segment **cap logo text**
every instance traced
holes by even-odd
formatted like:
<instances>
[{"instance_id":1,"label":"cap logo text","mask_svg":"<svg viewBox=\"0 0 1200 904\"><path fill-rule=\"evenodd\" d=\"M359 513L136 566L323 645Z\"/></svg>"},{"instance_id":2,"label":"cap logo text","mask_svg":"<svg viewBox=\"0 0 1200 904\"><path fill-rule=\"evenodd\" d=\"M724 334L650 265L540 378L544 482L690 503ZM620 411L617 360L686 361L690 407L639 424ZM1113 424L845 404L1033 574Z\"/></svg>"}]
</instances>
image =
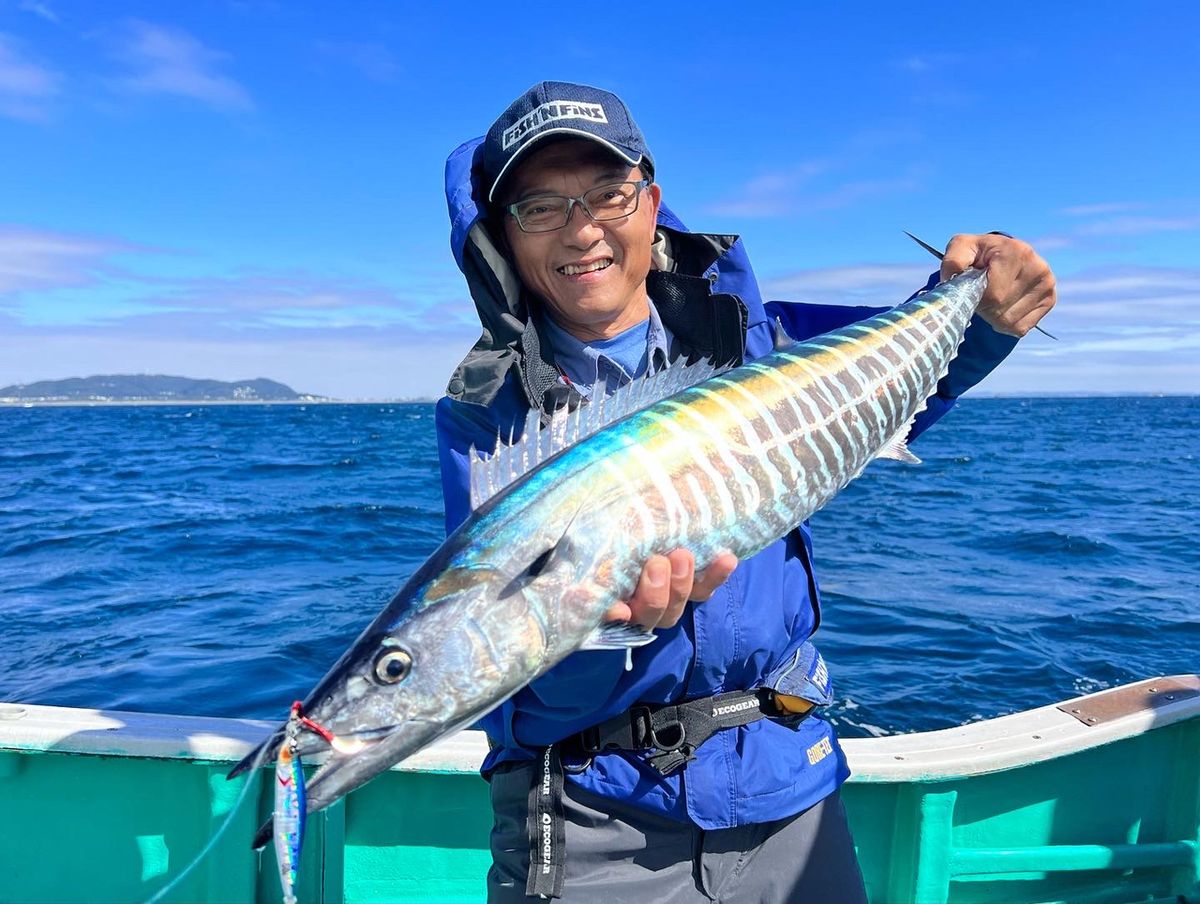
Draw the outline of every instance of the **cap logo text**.
<instances>
[{"instance_id":1,"label":"cap logo text","mask_svg":"<svg viewBox=\"0 0 1200 904\"><path fill-rule=\"evenodd\" d=\"M572 101L550 101L541 105L523 117L503 133L502 148L506 151L514 144L519 142L530 133L552 122L567 119L581 119L593 122L604 123L608 122L603 106L597 103L584 103Z\"/></svg>"}]
</instances>

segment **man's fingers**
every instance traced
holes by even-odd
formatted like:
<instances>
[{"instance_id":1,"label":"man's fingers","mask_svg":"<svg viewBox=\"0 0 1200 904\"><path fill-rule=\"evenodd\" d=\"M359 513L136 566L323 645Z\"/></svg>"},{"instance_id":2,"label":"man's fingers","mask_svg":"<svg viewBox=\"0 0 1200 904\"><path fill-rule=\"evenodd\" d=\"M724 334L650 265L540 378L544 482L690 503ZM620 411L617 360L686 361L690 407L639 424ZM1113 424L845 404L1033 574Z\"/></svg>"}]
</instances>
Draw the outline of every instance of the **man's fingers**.
<instances>
[{"instance_id":1,"label":"man's fingers","mask_svg":"<svg viewBox=\"0 0 1200 904\"><path fill-rule=\"evenodd\" d=\"M628 622L632 621L632 611L628 603L623 601L618 601L612 605L606 613L604 620L607 622Z\"/></svg>"},{"instance_id":2,"label":"man's fingers","mask_svg":"<svg viewBox=\"0 0 1200 904\"><path fill-rule=\"evenodd\" d=\"M695 601L706 601L726 581L736 568L738 563L737 557L731 553L726 553L719 556L696 578L692 588L691 599Z\"/></svg>"},{"instance_id":3,"label":"man's fingers","mask_svg":"<svg viewBox=\"0 0 1200 904\"><path fill-rule=\"evenodd\" d=\"M671 570L669 604L668 617L673 610L678 610L672 624L678 619L683 607L691 596L695 574L695 567L694 556L688 549L677 549L668 554Z\"/></svg>"},{"instance_id":4,"label":"man's fingers","mask_svg":"<svg viewBox=\"0 0 1200 904\"><path fill-rule=\"evenodd\" d=\"M694 555L687 549L676 549L666 556L660 555L651 556L645 564L636 589L628 601L615 603L605 615L607 621L628 621L651 629L671 627L681 618L689 601L705 601L726 580L738 564L737 557L730 553L719 555L700 576L696 576Z\"/></svg>"},{"instance_id":5,"label":"man's fingers","mask_svg":"<svg viewBox=\"0 0 1200 904\"><path fill-rule=\"evenodd\" d=\"M676 549L667 556L653 555L646 563L637 589L629 602L633 621L651 628L673 626L682 615L692 589L694 573L694 558L690 550Z\"/></svg>"},{"instance_id":6,"label":"man's fingers","mask_svg":"<svg viewBox=\"0 0 1200 904\"><path fill-rule=\"evenodd\" d=\"M981 300L978 311L979 315L1000 332L1019 337L1027 334L1054 305L1056 300L1055 278L1048 264L1025 242L998 234L978 235L954 235L948 245L942 263L940 277L946 279L968 268L987 269L988 286Z\"/></svg>"},{"instance_id":7,"label":"man's fingers","mask_svg":"<svg viewBox=\"0 0 1200 904\"><path fill-rule=\"evenodd\" d=\"M1009 310L1016 299L1012 297L1020 276L1021 262L1013 257L998 254L993 256L987 266L988 278L988 285L981 299L978 313L995 326L1002 325L1004 314Z\"/></svg>"},{"instance_id":8,"label":"man's fingers","mask_svg":"<svg viewBox=\"0 0 1200 904\"><path fill-rule=\"evenodd\" d=\"M666 556L656 555L649 558L643 569L638 585L628 603L631 622L653 629L659 625L668 608L670 600L672 568L671 563Z\"/></svg>"},{"instance_id":9,"label":"man's fingers","mask_svg":"<svg viewBox=\"0 0 1200 904\"><path fill-rule=\"evenodd\" d=\"M1015 240L1009 240L1006 244L996 249L987 264L989 284L979 306L979 314L999 332L1019 337L1025 335L1054 305L1056 298L1056 288L1054 276L1047 263L1026 244Z\"/></svg>"},{"instance_id":10,"label":"man's fingers","mask_svg":"<svg viewBox=\"0 0 1200 904\"><path fill-rule=\"evenodd\" d=\"M953 236L947 246L941 263L940 278L945 280L976 265L981 249L980 240L981 236L960 234Z\"/></svg>"}]
</instances>

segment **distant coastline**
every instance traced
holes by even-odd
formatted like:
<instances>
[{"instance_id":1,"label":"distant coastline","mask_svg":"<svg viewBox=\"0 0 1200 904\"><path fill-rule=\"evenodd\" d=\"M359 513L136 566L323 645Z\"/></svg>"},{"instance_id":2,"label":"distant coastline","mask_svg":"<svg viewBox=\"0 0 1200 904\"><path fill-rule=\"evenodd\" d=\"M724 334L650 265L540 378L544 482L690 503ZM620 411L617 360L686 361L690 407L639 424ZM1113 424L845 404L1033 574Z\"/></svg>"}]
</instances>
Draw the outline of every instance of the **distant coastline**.
<instances>
[{"instance_id":1,"label":"distant coastline","mask_svg":"<svg viewBox=\"0 0 1200 904\"><path fill-rule=\"evenodd\" d=\"M100 404L115 403L160 404L304 402L324 402L324 397L306 393L299 393L283 383L265 378L231 381L225 381L156 374L114 374L39 381L27 384L16 384L0 388L0 402L11 404Z\"/></svg>"},{"instance_id":2,"label":"distant coastline","mask_svg":"<svg viewBox=\"0 0 1200 904\"><path fill-rule=\"evenodd\" d=\"M284 400L222 399L196 400L148 400L126 399L86 400L16 400L9 398L0 398L0 408L87 407L204 407L227 406L288 406L335 405L423 404L433 404L438 400L432 397L377 399L360 399L346 400L326 397Z\"/></svg>"},{"instance_id":3,"label":"distant coastline","mask_svg":"<svg viewBox=\"0 0 1200 904\"><path fill-rule=\"evenodd\" d=\"M265 378L235 381L225 381L174 376L140 374L136 375L99 375L12 385L0 388L0 408L67 407L163 407L234 405L335 405L434 404L438 398L428 396L342 399L298 392L285 384ZM967 400L1002 399L1031 399L1188 397L1193 394L1178 392L1134 392L1128 393L1055 391L1015 393L990 393L986 389L966 395Z\"/></svg>"},{"instance_id":4,"label":"distant coastline","mask_svg":"<svg viewBox=\"0 0 1200 904\"><path fill-rule=\"evenodd\" d=\"M192 400L138 400L134 399L80 400L43 400L0 398L0 408L142 407L288 406L373 405L418 404L434 405L439 399L433 397L409 397L366 399L341 399L329 397L314 397L283 400L227 399ZM1067 399L1164 398L1194 398L1197 393L1175 392L1100 393L1077 392L1015 393L983 393L971 393L962 398L969 404L978 401L1016 399L1042 400Z\"/></svg>"}]
</instances>

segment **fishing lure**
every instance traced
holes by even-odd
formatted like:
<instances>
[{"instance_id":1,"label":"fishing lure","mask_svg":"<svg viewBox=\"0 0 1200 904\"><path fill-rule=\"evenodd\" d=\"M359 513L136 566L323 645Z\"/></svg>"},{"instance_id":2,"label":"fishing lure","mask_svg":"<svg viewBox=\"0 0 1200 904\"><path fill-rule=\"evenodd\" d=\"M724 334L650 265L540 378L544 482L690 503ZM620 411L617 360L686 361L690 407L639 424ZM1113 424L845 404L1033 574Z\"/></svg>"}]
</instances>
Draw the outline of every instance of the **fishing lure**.
<instances>
[{"instance_id":1,"label":"fishing lure","mask_svg":"<svg viewBox=\"0 0 1200 904\"><path fill-rule=\"evenodd\" d=\"M296 701L291 708L276 761L273 818L260 828L254 839L253 848L260 851L273 836L283 896L284 904L297 904L295 889L306 821L307 803L303 766L299 753L300 730L306 729L320 736L338 753L349 755L359 752L365 745L360 739L337 737L323 726L302 714L302 702ZM255 781L247 780L234 805L225 820L196 857L171 881L157 891L145 904L159 904L185 880L213 849L219 839L227 830L256 785ZM267 748L262 746L252 760L247 761L247 768L254 772L266 760Z\"/></svg>"},{"instance_id":2,"label":"fishing lure","mask_svg":"<svg viewBox=\"0 0 1200 904\"><path fill-rule=\"evenodd\" d=\"M285 904L296 904L295 887L304 833L306 817L305 782L302 763L298 751L299 732L304 725L300 702L295 702L292 707L285 731L284 743L280 747L275 770L274 819L274 844Z\"/></svg>"}]
</instances>

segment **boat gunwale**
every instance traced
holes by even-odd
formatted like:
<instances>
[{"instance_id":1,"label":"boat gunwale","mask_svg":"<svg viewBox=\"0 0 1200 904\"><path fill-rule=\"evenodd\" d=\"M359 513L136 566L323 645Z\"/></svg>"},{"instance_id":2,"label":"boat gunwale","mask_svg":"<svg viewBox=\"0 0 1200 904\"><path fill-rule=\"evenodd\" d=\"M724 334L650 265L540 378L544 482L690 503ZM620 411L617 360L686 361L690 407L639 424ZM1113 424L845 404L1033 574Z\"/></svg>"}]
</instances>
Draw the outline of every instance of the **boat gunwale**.
<instances>
[{"instance_id":1,"label":"boat gunwale","mask_svg":"<svg viewBox=\"0 0 1200 904\"><path fill-rule=\"evenodd\" d=\"M1200 716L1200 673L1152 678L1012 714L945 729L873 738L841 740L855 782L879 783L943 781L1000 771L1066 756ZM271 721L113 711L0 702L0 752L31 754L42 753L187 760L217 763L237 763L277 726ZM465 731L444 739L391 768L398 771L452 774L476 774L488 748L481 732ZM1092 724L1069 712L1108 707L1107 717ZM1166 682L1181 691L1170 695L1145 693ZM308 758L315 764L323 761L322 754Z\"/></svg>"}]
</instances>

